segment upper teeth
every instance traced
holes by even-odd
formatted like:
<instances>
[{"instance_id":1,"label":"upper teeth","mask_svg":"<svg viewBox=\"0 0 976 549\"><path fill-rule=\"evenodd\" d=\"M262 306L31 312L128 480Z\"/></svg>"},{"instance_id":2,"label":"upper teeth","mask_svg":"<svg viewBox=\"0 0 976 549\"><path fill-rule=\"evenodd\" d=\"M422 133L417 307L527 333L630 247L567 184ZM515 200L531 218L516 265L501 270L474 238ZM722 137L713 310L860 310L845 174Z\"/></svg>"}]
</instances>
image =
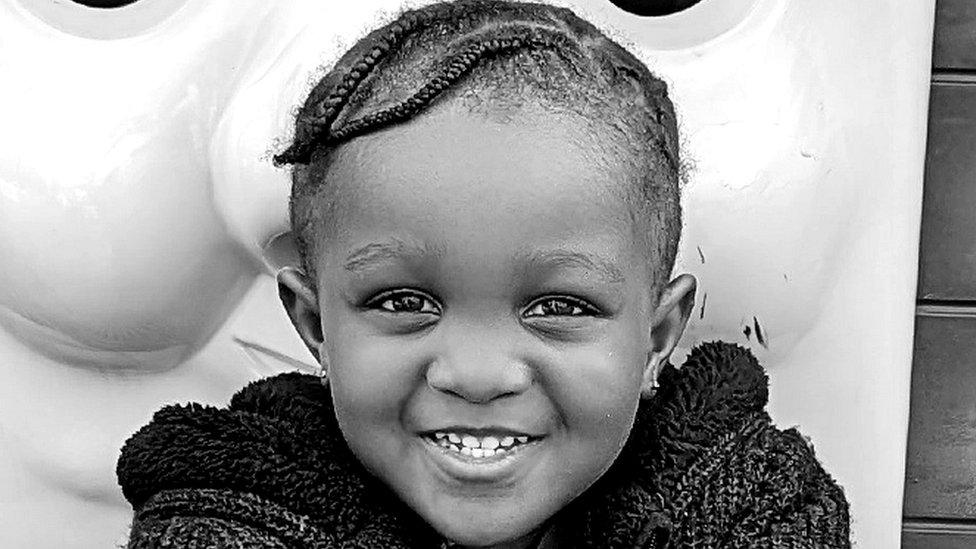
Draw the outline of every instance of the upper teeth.
<instances>
[{"instance_id":1,"label":"upper teeth","mask_svg":"<svg viewBox=\"0 0 976 549\"><path fill-rule=\"evenodd\" d=\"M500 438L493 436L478 437L467 434L436 432L434 436L436 440L441 441L449 442L456 445L460 444L462 448L487 450L506 449L512 446L517 442L525 444L528 440L529 436L505 436Z\"/></svg>"}]
</instances>

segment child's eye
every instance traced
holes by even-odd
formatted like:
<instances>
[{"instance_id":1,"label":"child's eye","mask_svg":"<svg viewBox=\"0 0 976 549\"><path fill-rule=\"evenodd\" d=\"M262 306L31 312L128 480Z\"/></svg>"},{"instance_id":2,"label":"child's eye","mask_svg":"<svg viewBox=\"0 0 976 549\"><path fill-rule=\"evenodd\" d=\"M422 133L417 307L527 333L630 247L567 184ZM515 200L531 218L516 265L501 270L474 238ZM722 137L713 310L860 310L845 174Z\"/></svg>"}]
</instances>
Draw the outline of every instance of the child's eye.
<instances>
[{"instance_id":1,"label":"child's eye","mask_svg":"<svg viewBox=\"0 0 976 549\"><path fill-rule=\"evenodd\" d=\"M597 309L588 303L580 299L568 297L546 297L535 302L530 305L523 314L526 317L563 316L588 316L595 315L599 313Z\"/></svg>"},{"instance_id":2,"label":"child's eye","mask_svg":"<svg viewBox=\"0 0 976 549\"><path fill-rule=\"evenodd\" d=\"M369 308L378 309L392 313L423 314L432 314L439 315L441 311L439 306L435 303L433 299L419 292L406 290L398 290L384 293L370 300L366 305Z\"/></svg>"}]
</instances>

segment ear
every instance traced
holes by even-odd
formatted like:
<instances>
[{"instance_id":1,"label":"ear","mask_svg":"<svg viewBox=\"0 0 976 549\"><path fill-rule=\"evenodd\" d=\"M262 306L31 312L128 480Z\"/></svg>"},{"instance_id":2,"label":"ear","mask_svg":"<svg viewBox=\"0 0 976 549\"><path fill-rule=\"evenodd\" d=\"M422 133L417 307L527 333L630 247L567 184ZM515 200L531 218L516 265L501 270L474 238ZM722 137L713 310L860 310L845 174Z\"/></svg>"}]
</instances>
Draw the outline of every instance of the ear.
<instances>
[{"instance_id":1,"label":"ear","mask_svg":"<svg viewBox=\"0 0 976 549\"><path fill-rule=\"evenodd\" d=\"M681 337L694 307L697 281L692 275L683 274L671 281L663 290L653 316L649 349L642 382L641 392L644 397L652 396L657 385L657 378Z\"/></svg>"},{"instance_id":2,"label":"ear","mask_svg":"<svg viewBox=\"0 0 976 549\"><path fill-rule=\"evenodd\" d=\"M321 319L316 288L313 282L302 270L292 267L286 267L277 272L277 280L280 299L294 327L312 354L320 364L322 360L320 351L324 341L321 326Z\"/></svg>"}]
</instances>

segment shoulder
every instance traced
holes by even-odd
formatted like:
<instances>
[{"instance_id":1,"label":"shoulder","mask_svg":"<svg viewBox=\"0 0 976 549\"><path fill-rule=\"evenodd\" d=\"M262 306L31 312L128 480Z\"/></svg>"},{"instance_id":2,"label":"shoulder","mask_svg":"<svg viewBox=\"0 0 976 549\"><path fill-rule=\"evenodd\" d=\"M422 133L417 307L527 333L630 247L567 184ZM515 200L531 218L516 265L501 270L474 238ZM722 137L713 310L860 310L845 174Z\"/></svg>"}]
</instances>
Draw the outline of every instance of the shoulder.
<instances>
[{"instance_id":1,"label":"shoulder","mask_svg":"<svg viewBox=\"0 0 976 549\"><path fill-rule=\"evenodd\" d=\"M648 484L657 485L664 481L674 482L679 475L722 441L756 422L769 422L765 409L768 399L768 380L764 370L750 351L740 346L723 342L708 342L695 347L679 369L667 364L659 376L659 388L653 397L641 403L632 433L623 457L632 473L635 466Z\"/></svg>"},{"instance_id":2,"label":"shoulder","mask_svg":"<svg viewBox=\"0 0 976 549\"><path fill-rule=\"evenodd\" d=\"M732 546L818 548L849 548L849 508L842 489L816 458L813 446L796 429L780 430L768 423L757 423L728 438L727 444L700 459L682 476L674 492L673 511L679 545L693 539L696 543L711 540Z\"/></svg>"},{"instance_id":3,"label":"shoulder","mask_svg":"<svg viewBox=\"0 0 976 549\"><path fill-rule=\"evenodd\" d=\"M749 546L848 547L848 506L842 490L817 459L812 444L795 429L779 430L766 412L768 400L768 377L752 353L737 345L714 341L694 349L681 369L669 368L662 375L660 392L646 412L647 434L659 437L651 471L659 485L666 490L677 534L698 541L738 539Z\"/></svg>"},{"instance_id":4,"label":"shoulder","mask_svg":"<svg viewBox=\"0 0 976 549\"><path fill-rule=\"evenodd\" d=\"M210 488L230 488L259 493L267 483L258 484L256 479L286 481L274 472L279 464L287 462L299 466L342 447L324 433L329 411L326 390L314 377L297 374L285 374L250 384L233 397L229 406L221 408L193 403L167 406L156 412L151 421L129 438L123 446L116 470L125 497L137 508L158 491L191 487ZM322 437L315 447L298 443L315 435Z\"/></svg>"},{"instance_id":5,"label":"shoulder","mask_svg":"<svg viewBox=\"0 0 976 549\"><path fill-rule=\"evenodd\" d=\"M181 489L158 492L136 511L128 545L129 549L190 546L209 547L307 547L332 538L327 533L320 530L306 517L292 513L288 509L255 495L227 490L207 489Z\"/></svg>"},{"instance_id":6,"label":"shoulder","mask_svg":"<svg viewBox=\"0 0 976 549\"><path fill-rule=\"evenodd\" d=\"M848 511L842 491L816 459L812 446L795 430L778 430L767 413L768 381L765 371L750 351L734 344L713 341L695 348L680 368L668 366L662 373L657 394L642 403L630 439L610 472L579 505L581 513L571 529L575 536L595 547L847 547Z\"/></svg>"},{"instance_id":7,"label":"shoulder","mask_svg":"<svg viewBox=\"0 0 976 549\"><path fill-rule=\"evenodd\" d=\"M392 547L407 546L405 541L428 532L406 523L402 511L383 487L372 480L349 450L336 423L327 387L313 376L289 373L252 383L233 397L228 406L222 408L192 404L168 406L158 411L150 422L126 441L117 464L117 476L124 495L135 511L130 545L157 540L161 532L180 536L178 545L206 545L211 538L240 542L260 535L292 547L296 539L337 540Z\"/></svg>"}]
</instances>

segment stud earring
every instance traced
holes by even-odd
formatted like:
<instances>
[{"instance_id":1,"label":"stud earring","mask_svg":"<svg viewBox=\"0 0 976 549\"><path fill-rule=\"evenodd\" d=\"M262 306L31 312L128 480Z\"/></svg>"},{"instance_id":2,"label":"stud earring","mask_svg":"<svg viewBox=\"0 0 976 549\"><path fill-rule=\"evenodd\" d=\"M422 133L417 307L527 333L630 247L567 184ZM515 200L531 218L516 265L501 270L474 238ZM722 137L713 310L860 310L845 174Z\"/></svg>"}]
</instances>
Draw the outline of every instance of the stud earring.
<instances>
[{"instance_id":1,"label":"stud earring","mask_svg":"<svg viewBox=\"0 0 976 549\"><path fill-rule=\"evenodd\" d=\"M317 363L317 367L314 373L322 382L327 382L329 375L329 366L326 360L320 359Z\"/></svg>"},{"instance_id":2,"label":"stud earring","mask_svg":"<svg viewBox=\"0 0 976 549\"><path fill-rule=\"evenodd\" d=\"M658 379L659 374L659 370L655 369L653 376L649 383L641 389L641 397L644 399L648 399L653 398L656 394L660 386Z\"/></svg>"}]
</instances>

